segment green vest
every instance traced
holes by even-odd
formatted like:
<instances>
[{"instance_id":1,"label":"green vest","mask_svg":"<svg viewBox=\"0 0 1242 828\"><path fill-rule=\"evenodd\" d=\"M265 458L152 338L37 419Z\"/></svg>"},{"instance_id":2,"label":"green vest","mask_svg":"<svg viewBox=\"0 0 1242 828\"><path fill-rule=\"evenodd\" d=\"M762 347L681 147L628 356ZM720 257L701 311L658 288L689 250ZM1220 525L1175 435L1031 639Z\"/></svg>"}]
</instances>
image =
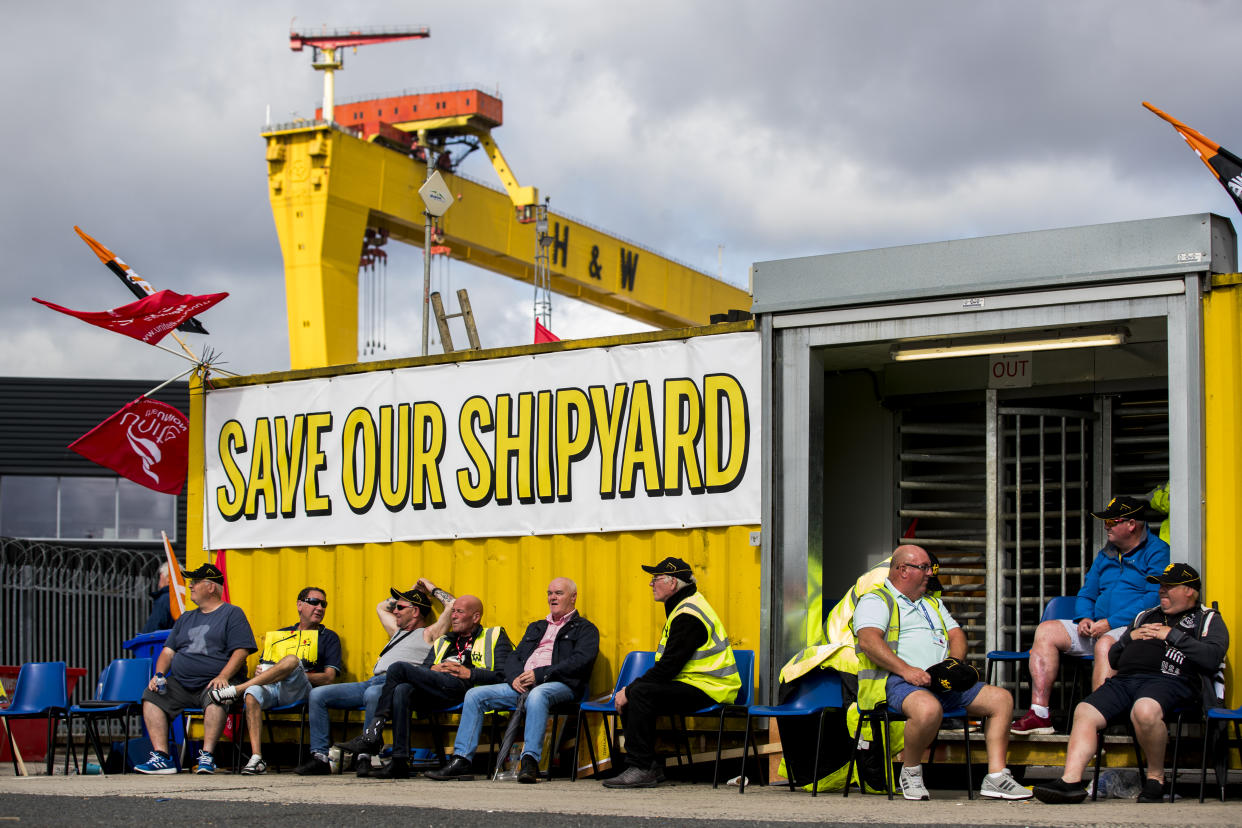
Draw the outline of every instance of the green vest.
<instances>
[{"instance_id":1,"label":"green vest","mask_svg":"<svg viewBox=\"0 0 1242 828\"><path fill-rule=\"evenodd\" d=\"M496 669L495 662L495 651L498 640L503 628L498 626L485 628L474 639L470 653L471 662L470 667L491 670ZM447 634L437 639L433 646L434 658L434 664L442 663L450 645L450 640Z\"/></svg>"},{"instance_id":2,"label":"green vest","mask_svg":"<svg viewBox=\"0 0 1242 828\"><path fill-rule=\"evenodd\" d=\"M870 710L885 702L888 671L875 664L863 651L861 647L856 645L856 653L859 661L858 682L858 705L860 710ZM890 612L890 618L885 635L885 641L893 652L897 652L900 633L900 613L896 600L882 583L867 593L877 595L883 599ZM947 625L944 619L941 601L930 595L924 595L935 610L941 626L942 633L946 641L948 637Z\"/></svg>"},{"instance_id":3,"label":"green vest","mask_svg":"<svg viewBox=\"0 0 1242 828\"><path fill-rule=\"evenodd\" d=\"M699 647L674 678L702 691L717 703L730 703L734 701L741 686L741 680L733 653L724 626L716 612L702 595L696 592L682 600L668 615L656 653L656 662L662 657L673 620L681 614L694 614L707 628L708 636L706 642Z\"/></svg>"}]
</instances>

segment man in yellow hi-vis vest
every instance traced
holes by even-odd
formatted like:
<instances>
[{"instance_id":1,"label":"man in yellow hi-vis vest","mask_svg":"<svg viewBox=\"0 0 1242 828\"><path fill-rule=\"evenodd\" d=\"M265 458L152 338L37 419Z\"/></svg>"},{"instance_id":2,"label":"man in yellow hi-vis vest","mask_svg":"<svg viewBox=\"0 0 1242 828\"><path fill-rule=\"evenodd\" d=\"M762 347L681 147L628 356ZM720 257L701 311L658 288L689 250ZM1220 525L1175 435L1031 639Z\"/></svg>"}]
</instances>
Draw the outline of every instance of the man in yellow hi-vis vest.
<instances>
[{"instance_id":1,"label":"man in yellow hi-vis vest","mask_svg":"<svg viewBox=\"0 0 1242 828\"><path fill-rule=\"evenodd\" d=\"M657 716L678 713L688 713L719 703L733 703L742 684L725 627L716 612L698 591L691 568L683 559L668 557L653 566L642 565L642 569L653 576L650 581L654 600L665 604L666 621L656 655L656 663L645 673L617 693L615 700L626 735L627 767L621 774L602 783L609 788L655 787L665 777L655 754L655 733Z\"/></svg>"},{"instance_id":2,"label":"man in yellow hi-vis vest","mask_svg":"<svg viewBox=\"0 0 1242 828\"><path fill-rule=\"evenodd\" d=\"M380 778L409 778L409 726L412 713L441 708L459 704L472 686L498 683L504 681L504 665L513 647L503 627L482 627L483 606L480 599L472 595L462 595L456 599L450 611L450 631L437 640L421 665L398 663L389 667L372 722L359 737L339 745L344 751L374 755L383 747L382 735L385 725L391 722L393 733L393 752L391 765L372 776Z\"/></svg>"},{"instance_id":3,"label":"man in yellow hi-vis vest","mask_svg":"<svg viewBox=\"0 0 1242 828\"><path fill-rule=\"evenodd\" d=\"M978 672L962 664L966 654L966 635L939 601L926 594L932 563L926 549L906 544L894 550L887 580L861 597L852 618L859 649L859 708L869 710L881 704L907 717L900 786L905 799L926 800L930 798L922 779L921 757L938 733L944 710L963 706L972 715L986 718L985 735L989 771L979 791L984 798L1029 799L1033 794L1015 781L1006 766L1009 726L1014 700L1006 690L977 681Z\"/></svg>"}]
</instances>

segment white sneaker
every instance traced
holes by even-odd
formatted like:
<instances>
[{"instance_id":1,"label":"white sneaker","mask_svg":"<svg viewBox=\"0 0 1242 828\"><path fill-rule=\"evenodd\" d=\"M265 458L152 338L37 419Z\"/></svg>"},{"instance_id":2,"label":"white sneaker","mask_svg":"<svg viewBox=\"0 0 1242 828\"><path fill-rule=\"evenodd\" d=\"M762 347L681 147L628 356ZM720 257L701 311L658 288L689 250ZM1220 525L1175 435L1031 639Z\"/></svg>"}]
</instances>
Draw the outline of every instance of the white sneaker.
<instances>
[{"instance_id":1,"label":"white sneaker","mask_svg":"<svg viewBox=\"0 0 1242 828\"><path fill-rule=\"evenodd\" d=\"M238 696L237 690L234 685L227 685L224 687L210 690L208 694L211 701L219 705L227 706L236 700Z\"/></svg>"},{"instance_id":2,"label":"white sneaker","mask_svg":"<svg viewBox=\"0 0 1242 828\"><path fill-rule=\"evenodd\" d=\"M1023 800L1032 798L1033 794L1031 790L1019 784L1013 777L1009 769L1007 767L994 776L990 774L985 776L980 789L980 795L987 798L1010 800Z\"/></svg>"},{"instance_id":3,"label":"white sneaker","mask_svg":"<svg viewBox=\"0 0 1242 828\"><path fill-rule=\"evenodd\" d=\"M267 770L267 764L261 755L253 753L248 762L241 772L242 775L259 775L266 774Z\"/></svg>"},{"instance_id":4,"label":"white sneaker","mask_svg":"<svg viewBox=\"0 0 1242 828\"><path fill-rule=\"evenodd\" d=\"M923 783L923 779L921 769L916 772L903 768L900 774L899 782L902 794L906 800L919 801L925 801L930 799L929 794Z\"/></svg>"}]
</instances>

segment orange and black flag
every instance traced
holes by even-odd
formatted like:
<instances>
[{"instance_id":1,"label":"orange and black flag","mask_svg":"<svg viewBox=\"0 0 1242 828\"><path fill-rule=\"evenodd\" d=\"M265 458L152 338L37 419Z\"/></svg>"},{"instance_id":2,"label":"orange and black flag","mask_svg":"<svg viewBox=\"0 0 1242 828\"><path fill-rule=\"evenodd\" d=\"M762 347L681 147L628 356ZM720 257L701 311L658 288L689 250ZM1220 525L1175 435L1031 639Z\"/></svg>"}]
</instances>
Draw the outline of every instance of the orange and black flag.
<instances>
[{"instance_id":1,"label":"orange and black flag","mask_svg":"<svg viewBox=\"0 0 1242 828\"><path fill-rule=\"evenodd\" d=\"M1242 159L1235 155L1200 133L1158 109L1149 103L1143 101L1143 106L1172 125L1185 140L1230 194L1239 210L1242 211Z\"/></svg>"},{"instance_id":2,"label":"orange and black flag","mask_svg":"<svg viewBox=\"0 0 1242 828\"><path fill-rule=\"evenodd\" d=\"M99 258L129 289L140 300L156 293L155 289L114 253L75 225L74 230ZM195 317L189 317L177 326L177 330L190 333L207 334L208 332Z\"/></svg>"}]
</instances>

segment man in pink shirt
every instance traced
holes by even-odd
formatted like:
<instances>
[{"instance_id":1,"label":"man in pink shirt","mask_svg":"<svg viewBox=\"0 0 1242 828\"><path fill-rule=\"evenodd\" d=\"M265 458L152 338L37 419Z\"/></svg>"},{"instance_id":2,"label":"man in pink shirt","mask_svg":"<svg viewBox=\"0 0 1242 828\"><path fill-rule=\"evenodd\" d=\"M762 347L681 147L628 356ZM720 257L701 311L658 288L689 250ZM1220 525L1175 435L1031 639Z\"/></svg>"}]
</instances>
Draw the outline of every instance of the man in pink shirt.
<instances>
[{"instance_id":1,"label":"man in pink shirt","mask_svg":"<svg viewBox=\"0 0 1242 828\"><path fill-rule=\"evenodd\" d=\"M596 626L576 611L577 589L573 581L557 577L547 587L548 616L531 623L504 666L505 683L473 687L466 693L452 757L443 768L425 773L428 778L439 781L472 779L471 762L478 743L484 713L489 710L510 710L515 708L520 697L526 695L524 741L518 782L535 784L539 777L539 765L549 709L556 704L578 699L589 680L599 645L599 634Z\"/></svg>"}]
</instances>

